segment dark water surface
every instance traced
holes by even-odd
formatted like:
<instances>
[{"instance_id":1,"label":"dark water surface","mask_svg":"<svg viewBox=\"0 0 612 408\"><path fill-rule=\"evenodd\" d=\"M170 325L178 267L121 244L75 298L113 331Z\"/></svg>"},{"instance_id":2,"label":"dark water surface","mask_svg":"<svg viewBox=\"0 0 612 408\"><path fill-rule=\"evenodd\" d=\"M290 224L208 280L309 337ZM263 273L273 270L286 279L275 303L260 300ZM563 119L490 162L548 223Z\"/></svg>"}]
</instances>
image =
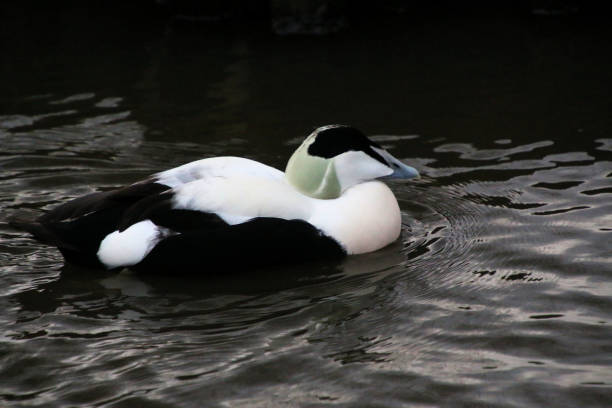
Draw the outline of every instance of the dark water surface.
<instances>
[{"instance_id":1,"label":"dark water surface","mask_svg":"<svg viewBox=\"0 0 612 408\"><path fill-rule=\"evenodd\" d=\"M275 37L258 28L180 21L141 22L100 16L72 8L43 18L16 13L4 27L0 131L0 406L201 407L341 406L606 407L612 406L612 68L607 23L591 18L427 18L355 23L349 31L330 37ZM417 182L392 184L404 215L402 240L376 253L350 258L339 266L314 264L208 279L204 254L201 277L146 277L128 273L108 274L64 266L59 253L8 227L3 218L21 209L47 209L81 194L130 183L162 169L212 155L242 155L282 168L293 149L314 126L341 122L359 127L425 175Z\"/></svg>"}]
</instances>

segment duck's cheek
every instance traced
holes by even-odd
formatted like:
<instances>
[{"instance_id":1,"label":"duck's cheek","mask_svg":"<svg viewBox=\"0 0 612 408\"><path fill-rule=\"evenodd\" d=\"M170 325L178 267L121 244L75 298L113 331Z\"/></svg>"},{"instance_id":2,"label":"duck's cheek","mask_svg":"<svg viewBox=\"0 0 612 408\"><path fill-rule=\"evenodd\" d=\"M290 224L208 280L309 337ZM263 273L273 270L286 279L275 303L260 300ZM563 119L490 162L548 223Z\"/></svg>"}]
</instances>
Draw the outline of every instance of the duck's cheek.
<instances>
[{"instance_id":1,"label":"duck's cheek","mask_svg":"<svg viewBox=\"0 0 612 408\"><path fill-rule=\"evenodd\" d=\"M363 181L372 180L391 174L392 170L387 166L383 164L366 153L362 151L349 151L339 155L334 158L334 165L339 182L343 191Z\"/></svg>"}]
</instances>

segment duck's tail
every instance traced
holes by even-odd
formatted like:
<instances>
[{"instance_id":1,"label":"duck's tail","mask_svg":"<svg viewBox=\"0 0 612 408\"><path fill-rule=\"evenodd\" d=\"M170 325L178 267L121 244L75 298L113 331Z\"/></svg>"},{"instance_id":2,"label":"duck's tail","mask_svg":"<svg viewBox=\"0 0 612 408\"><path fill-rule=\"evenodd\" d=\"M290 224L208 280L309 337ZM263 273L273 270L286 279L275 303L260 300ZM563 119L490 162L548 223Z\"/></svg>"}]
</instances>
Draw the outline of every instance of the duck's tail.
<instances>
[{"instance_id":1,"label":"duck's tail","mask_svg":"<svg viewBox=\"0 0 612 408\"><path fill-rule=\"evenodd\" d=\"M95 246L91 247L80 241L84 241L71 236L70 229L70 225L65 225L61 222L45 222L43 218L39 213L35 217L30 213L23 212L8 217L7 221L9 225L16 229L28 232L38 241L45 244L57 247L64 257L68 262L85 266L98 268L102 267L96 256Z\"/></svg>"},{"instance_id":2,"label":"duck's tail","mask_svg":"<svg viewBox=\"0 0 612 408\"><path fill-rule=\"evenodd\" d=\"M58 238L52 230L39 221L40 214L33 214L29 212L21 212L9 216L7 221L9 225L16 229L28 232L37 240L43 243L50 245L58 246Z\"/></svg>"}]
</instances>

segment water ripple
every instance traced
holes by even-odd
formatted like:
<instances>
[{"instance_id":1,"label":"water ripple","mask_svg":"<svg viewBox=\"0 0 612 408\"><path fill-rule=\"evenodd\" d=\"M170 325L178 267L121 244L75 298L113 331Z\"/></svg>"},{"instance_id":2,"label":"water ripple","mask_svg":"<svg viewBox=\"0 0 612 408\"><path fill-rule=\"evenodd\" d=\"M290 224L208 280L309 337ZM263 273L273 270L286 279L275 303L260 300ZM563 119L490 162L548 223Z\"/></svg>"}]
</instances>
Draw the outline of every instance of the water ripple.
<instances>
[{"instance_id":1,"label":"water ripple","mask_svg":"<svg viewBox=\"0 0 612 408\"><path fill-rule=\"evenodd\" d=\"M62 265L61 255L0 223L0 295L2 334L0 338L0 377L5 378L0 396L6 403L106 406L147 406L163 400L168 406L195 406L210 398L216 406L268 406L271 400L293 405L371 405L402 406L407 399L415 404L437 405L439 395L455 394L457 405L532 406L542 391L573 402L605 397L610 385L610 292L612 209L610 202L610 139L597 139L587 151L554 152L555 144L550 140L514 145L512 140L500 140L495 149L475 143L433 142L417 135L402 136L383 135L376 138L400 157L410 155L416 145L421 157L403 157L423 172L421 181L391 184L402 209L402 240L376 253L352 257L339 265L312 264L229 277L184 281L169 277L145 277L126 273L110 275ZM76 110L0 117L0 142L7 148L0 153L0 187L9 194L0 199L1 212L46 209L89 191L121 185L182 162L223 153L249 156L263 161L276 160L277 152L255 153L251 142L240 139L206 144L153 142L143 137L147 130L122 105L122 97L98 98L88 93L49 99ZM77 108L87 106L85 117Z\"/></svg>"}]
</instances>

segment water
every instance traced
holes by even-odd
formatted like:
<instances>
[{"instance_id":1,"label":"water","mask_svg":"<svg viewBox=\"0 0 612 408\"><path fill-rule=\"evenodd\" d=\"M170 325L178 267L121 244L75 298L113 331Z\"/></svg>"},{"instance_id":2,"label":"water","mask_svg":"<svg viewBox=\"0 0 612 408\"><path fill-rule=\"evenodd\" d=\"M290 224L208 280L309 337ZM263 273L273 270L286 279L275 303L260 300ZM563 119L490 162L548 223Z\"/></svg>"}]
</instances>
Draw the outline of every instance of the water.
<instances>
[{"instance_id":1,"label":"water","mask_svg":"<svg viewBox=\"0 0 612 408\"><path fill-rule=\"evenodd\" d=\"M136 181L154 172L203 157L237 154L281 167L304 135L317 125L339 122L358 126L425 175L417 182L391 184L403 210L403 239L376 253L350 258L340 265L311 264L209 279L109 274L64 266L59 253L0 223L0 406L199 407L340 406L603 407L612 404L612 255L612 211L611 60L604 34L610 29L595 19L430 18L354 24L352 30L329 38L273 37L260 28L168 21L135 22L88 14L84 9L65 9L50 19L15 15L5 33L35 30L27 36L5 36L0 121L0 214L46 209L79 195Z\"/></svg>"}]
</instances>

